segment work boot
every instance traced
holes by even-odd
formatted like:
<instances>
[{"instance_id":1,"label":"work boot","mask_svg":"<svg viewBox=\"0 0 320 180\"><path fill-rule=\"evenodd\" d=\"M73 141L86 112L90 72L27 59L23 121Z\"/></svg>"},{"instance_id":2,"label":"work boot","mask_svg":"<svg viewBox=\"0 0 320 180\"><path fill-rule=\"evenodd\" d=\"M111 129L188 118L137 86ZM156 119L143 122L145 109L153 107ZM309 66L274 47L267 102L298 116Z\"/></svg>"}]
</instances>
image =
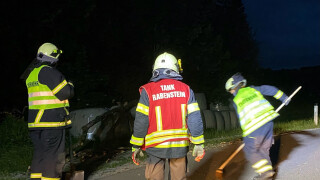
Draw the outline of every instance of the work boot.
<instances>
[{"instance_id":1,"label":"work boot","mask_svg":"<svg viewBox=\"0 0 320 180\"><path fill-rule=\"evenodd\" d=\"M269 171L258 175L253 178L253 180L272 180L274 176L275 172L273 171Z\"/></svg>"}]
</instances>

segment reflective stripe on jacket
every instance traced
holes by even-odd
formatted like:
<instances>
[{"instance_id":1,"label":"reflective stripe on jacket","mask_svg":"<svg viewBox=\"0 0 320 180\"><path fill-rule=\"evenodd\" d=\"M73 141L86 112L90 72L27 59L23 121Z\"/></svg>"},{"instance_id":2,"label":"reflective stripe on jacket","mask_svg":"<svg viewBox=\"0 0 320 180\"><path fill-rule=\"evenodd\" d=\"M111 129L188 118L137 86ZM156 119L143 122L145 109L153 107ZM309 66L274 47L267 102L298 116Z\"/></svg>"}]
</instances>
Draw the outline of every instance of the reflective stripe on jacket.
<instances>
[{"instance_id":1,"label":"reflective stripe on jacket","mask_svg":"<svg viewBox=\"0 0 320 180\"><path fill-rule=\"evenodd\" d=\"M28 90L28 95L29 109L51 109L63 107L69 107L69 103L68 100L65 100L61 101L54 95L58 92L67 84L66 80L65 80L59 84L56 88L51 91L51 89L46 85L40 83L38 79L38 75L40 71L46 65L43 65L38 68L34 68L34 69L30 74L26 81L26 83Z\"/></svg>"},{"instance_id":2,"label":"reflective stripe on jacket","mask_svg":"<svg viewBox=\"0 0 320 180\"><path fill-rule=\"evenodd\" d=\"M240 124L243 131L243 137L247 136L248 135L262 126L276 117L280 115L274 111L274 107L265 99L261 93L253 88L249 87L245 87L247 88L241 88L233 100L235 104L237 107L237 112L240 120Z\"/></svg>"},{"instance_id":3,"label":"reflective stripe on jacket","mask_svg":"<svg viewBox=\"0 0 320 180\"><path fill-rule=\"evenodd\" d=\"M149 106L139 103L137 107L137 111L149 117L149 125L148 132L145 138L139 138L132 136L131 143L138 146L144 145L146 149L150 147L160 148L183 147L187 147L189 144L189 138L188 129L186 121L187 114L197 111L199 108L197 103L193 103L188 106L189 95L189 86L179 81L171 79L164 79L159 81L149 83L141 87L140 90L144 89L148 95L149 99ZM190 138L197 143L198 142L205 142L202 135L202 141L198 138Z\"/></svg>"},{"instance_id":4,"label":"reflective stripe on jacket","mask_svg":"<svg viewBox=\"0 0 320 180\"><path fill-rule=\"evenodd\" d=\"M28 92L29 110L38 110L37 114L33 122L29 120L28 127L31 128L39 128L58 127L62 127L67 126L71 124L71 120L66 119L62 117L61 122L49 122L42 118L43 114L44 114L45 110L63 108L68 116L69 113L66 107L69 107L69 103L68 100L60 100L55 96L61 89L67 85L66 79L59 84L52 90L46 85L40 83L38 78L40 70L44 67L50 67L45 65L33 69L26 80L27 90L28 88Z\"/></svg>"}]
</instances>

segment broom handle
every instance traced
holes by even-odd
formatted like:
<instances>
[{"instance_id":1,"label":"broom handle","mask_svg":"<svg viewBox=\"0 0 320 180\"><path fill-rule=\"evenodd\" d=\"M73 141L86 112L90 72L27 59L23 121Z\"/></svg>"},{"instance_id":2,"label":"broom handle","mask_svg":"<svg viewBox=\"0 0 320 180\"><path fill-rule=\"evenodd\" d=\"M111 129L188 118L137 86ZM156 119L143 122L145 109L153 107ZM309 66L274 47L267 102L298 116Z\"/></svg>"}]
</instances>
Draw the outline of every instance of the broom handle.
<instances>
[{"instance_id":1,"label":"broom handle","mask_svg":"<svg viewBox=\"0 0 320 180\"><path fill-rule=\"evenodd\" d=\"M299 86L286 100L286 101L281 104L275 111L276 112L277 112L285 105L287 101L291 99L302 87L303 86Z\"/></svg>"},{"instance_id":2,"label":"broom handle","mask_svg":"<svg viewBox=\"0 0 320 180\"><path fill-rule=\"evenodd\" d=\"M234 151L232 155L219 167L219 169L223 169L229 162L232 158L233 159L234 156L243 148L245 144L243 143L244 144L240 144L242 145L238 147L236 151Z\"/></svg>"},{"instance_id":3,"label":"broom handle","mask_svg":"<svg viewBox=\"0 0 320 180\"><path fill-rule=\"evenodd\" d=\"M236 154L243 148L245 144L244 143L242 144L238 147L236 151L234 151L232 155L219 167L219 169L223 169ZM277 112L284 106L286 102L294 96L302 87L300 85L286 100L286 101L281 104L276 110L275 112Z\"/></svg>"}]
</instances>

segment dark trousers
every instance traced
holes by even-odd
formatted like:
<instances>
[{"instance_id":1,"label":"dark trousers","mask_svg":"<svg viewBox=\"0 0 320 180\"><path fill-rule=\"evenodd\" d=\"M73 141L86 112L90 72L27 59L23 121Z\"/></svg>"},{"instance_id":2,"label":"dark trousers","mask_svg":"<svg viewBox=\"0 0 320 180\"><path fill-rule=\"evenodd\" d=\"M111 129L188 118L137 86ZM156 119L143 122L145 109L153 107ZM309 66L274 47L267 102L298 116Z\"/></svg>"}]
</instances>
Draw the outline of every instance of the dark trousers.
<instances>
[{"instance_id":1,"label":"dark trousers","mask_svg":"<svg viewBox=\"0 0 320 180\"><path fill-rule=\"evenodd\" d=\"M262 174L268 171L272 171L272 164L270 158L269 151L273 143L273 123L272 121L267 123L249 135L243 138L243 140L245 144L244 150L246 157L249 161L257 173Z\"/></svg>"},{"instance_id":2,"label":"dark trousers","mask_svg":"<svg viewBox=\"0 0 320 180\"><path fill-rule=\"evenodd\" d=\"M46 130L29 130L29 134L33 144L34 149L32 162L31 167L31 178L32 180L44 178L54 178L59 179L62 174L62 169L64 165L65 161L65 129L48 129Z\"/></svg>"}]
</instances>

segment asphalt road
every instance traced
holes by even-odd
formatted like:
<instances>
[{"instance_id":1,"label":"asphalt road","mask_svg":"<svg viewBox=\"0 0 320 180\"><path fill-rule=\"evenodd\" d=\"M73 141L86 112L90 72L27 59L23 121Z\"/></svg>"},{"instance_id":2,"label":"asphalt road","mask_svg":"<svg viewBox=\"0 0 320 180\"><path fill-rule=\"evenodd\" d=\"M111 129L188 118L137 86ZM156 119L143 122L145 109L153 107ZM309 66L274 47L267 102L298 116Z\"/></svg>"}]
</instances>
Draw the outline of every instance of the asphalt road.
<instances>
[{"instance_id":1,"label":"asphalt road","mask_svg":"<svg viewBox=\"0 0 320 180\"><path fill-rule=\"evenodd\" d=\"M314 129L312 130L308 130L283 134L280 136L275 137L275 143L270 150L270 154L274 167L277 171L276 178L278 180L320 180L320 129ZM240 146L242 142L235 142L237 143L223 145L217 148L211 148L207 150L205 158L199 163L194 161L190 153L188 154L189 164L189 171L187 175L189 180L216 180L215 172L222 163ZM242 151L240 151L224 169L223 180L249 180L253 178L255 174L246 160ZM117 173L101 173L93 175L88 178L90 180L97 180L103 179L114 180L122 180L126 179L135 180L139 180L144 179L144 172L145 166L143 165L137 166L130 164L122 166L122 170ZM167 170L165 174L169 174Z\"/></svg>"}]
</instances>

